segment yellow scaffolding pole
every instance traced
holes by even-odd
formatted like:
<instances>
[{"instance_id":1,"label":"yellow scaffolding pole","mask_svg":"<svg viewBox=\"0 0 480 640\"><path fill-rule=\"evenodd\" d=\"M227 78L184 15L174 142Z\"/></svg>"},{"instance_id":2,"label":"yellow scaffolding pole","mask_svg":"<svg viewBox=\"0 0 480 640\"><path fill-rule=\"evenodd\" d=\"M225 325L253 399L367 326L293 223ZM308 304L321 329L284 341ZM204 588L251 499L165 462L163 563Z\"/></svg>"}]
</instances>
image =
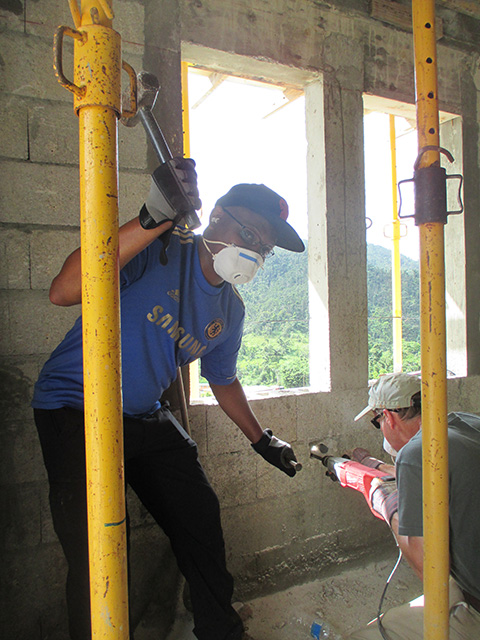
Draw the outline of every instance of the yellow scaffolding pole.
<instances>
[{"instance_id":1,"label":"yellow scaffolding pole","mask_svg":"<svg viewBox=\"0 0 480 640\"><path fill-rule=\"evenodd\" d=\"M419 222L416 203L416 222L420 228L421 326L423 479L424 585L425 600L424 619L424 639L429 640L448 640L449 632L448 583L449 573L448 449L447 426L446 356L445 284L444 251L444 225L447 217L430 220L428 215ZM419 197L427 208L431 201L422 191L421 186L427 186L418 173L440 166L436 44L435 29L435 0L412 0L415 60L417 122L419 157L415 180L416 202Z\"/></svg>"},{"instance_id":2,"label":"yellow scaffolding pole","mask_svg":"<svg viewBox=\"0 0 480 640\"><path fill-rule=\"evenodd\" d=\"M391 162L392 184L392 193L393 225L392 242L393 246L392 257L392 295L393 339L393 356L394 372L401 372L403 367L402 322L402 302L401 279L401 264L400 249L401 225L398 214L397 191L396 152L395 116L390 114L389 119Z\"/></svg>"},{"instance_id":3,"label":"yellow scaffolding pole","mask_svg":"<svg viewBox=\"0 0 480 640\"><path fill-rule=\"evenodd\" d=\"M188 62L182 61L181 66L182 98L182 112L183 134L183 153L184 157L190 157L190 122L188 82L188 70L189 66ZM199 361L197 359L189 365L189 375L190 397L197 400L200 396L199 373Z\"/></svg>"},{"instance_id":4,"label":"yellow scaffolding pole","mask_svg":"<svg viewBox=\"0 0 480 640\"><path fill-rule=\"evenodd\" d=\"M81 0L80 10L76 0L68 0L76 30L61 26L56 34L56 72L62 85L74 93L74 108L79 118L82 294L86 461L92 639L127 639L129 634L127 572L125 490L124 484L120 336L118 251L118 193L117 120L121 112L121 38L111 27L113 16L111 0ZM74 83L67 81L61 67L61 46L57 46L64 34L74 38Z\"/></svg>"}]
</instances>

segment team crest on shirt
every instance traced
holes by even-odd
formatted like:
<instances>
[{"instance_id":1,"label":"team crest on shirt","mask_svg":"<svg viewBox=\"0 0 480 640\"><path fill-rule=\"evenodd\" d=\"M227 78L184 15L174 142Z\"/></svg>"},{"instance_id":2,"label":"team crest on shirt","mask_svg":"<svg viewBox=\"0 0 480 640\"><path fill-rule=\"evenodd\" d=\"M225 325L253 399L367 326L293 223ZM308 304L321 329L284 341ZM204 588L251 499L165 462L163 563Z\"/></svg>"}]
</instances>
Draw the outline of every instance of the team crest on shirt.
<instances>
[{"instance_id":1,"label":"team crest on shirt","mask_svg":"<svg viewBox=\"0 0 480 640\"><path fill-rule=\"evenodd\" d=\"M214 339L220 335L224 327L224 323L223 319L217 318L208 324L205 329L205 337L209 340Z\"/></svg>"},{"instance_id":2,"label":"team crest on shirt","mask_svg":"<svg viewBox=\"0 0 480 640\"><path fill-rule=\"evenodd\" d=\"M178 289L173 289L167 292L167 293L174 301L179 302L180 298L180 293Z\"/></svg>"}]
</instances>

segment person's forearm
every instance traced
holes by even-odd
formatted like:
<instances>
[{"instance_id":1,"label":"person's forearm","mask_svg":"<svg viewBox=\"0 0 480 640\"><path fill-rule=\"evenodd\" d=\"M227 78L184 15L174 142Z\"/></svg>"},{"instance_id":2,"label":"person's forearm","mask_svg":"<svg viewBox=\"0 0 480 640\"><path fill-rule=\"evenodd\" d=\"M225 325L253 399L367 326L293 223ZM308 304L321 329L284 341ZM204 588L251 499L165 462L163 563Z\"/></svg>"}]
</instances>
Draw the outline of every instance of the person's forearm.
<instances>
[{"instance_id":1,"label":"person's forearm","mask_svg":"<svg viewBox=\"0 0 480 640\"><path fill-rule=\"evenodd\" d=\"M396 477L396 469L394 465L382 462L377 468L377 470L378 470L393 476L394 477Z\"/></svg>"},{"instance_id":2,"label":"person's forearm","mask_svg":"<svg viewBox=\"0 0 480 640\"><path fill-rule=\"evenodd\" d=\"M263 430L251 409L249 405L242 387L237 378L231 385L220 385L210 384L212 390L221 408L226 414L241 430L248 439L253 443L258 442L263 434Z\"/></svg>"},{"instance_id":3,"label":"person's forearm","mask_svg":"<svg viewBox=\"0 0 480 640\"><path fill-rule=\"evenodd\" d=\"M392 519L391 524L392 531L402 552L403 555L418 577L423 581L423 537L405 536L398 534L398 513L395 513Z\"/></svg>"},{"instance_id":4,"label":"person's forearm","mask_svg":"<svg viewBox=\"0 0 480 640\"><path fill-rule=\"evenodd\" d=\"M81 249L77 248L65 261L58 275L53 279L50 289L49 296L52 303L61 306L71 306L81 303ZM122 226L119 230L119 268L121 269L133 258L165 231L172 226L169 221L157 228L150 230L146 230L141 227L139 219L135 218Z\"/></svg>"}]
</instances>

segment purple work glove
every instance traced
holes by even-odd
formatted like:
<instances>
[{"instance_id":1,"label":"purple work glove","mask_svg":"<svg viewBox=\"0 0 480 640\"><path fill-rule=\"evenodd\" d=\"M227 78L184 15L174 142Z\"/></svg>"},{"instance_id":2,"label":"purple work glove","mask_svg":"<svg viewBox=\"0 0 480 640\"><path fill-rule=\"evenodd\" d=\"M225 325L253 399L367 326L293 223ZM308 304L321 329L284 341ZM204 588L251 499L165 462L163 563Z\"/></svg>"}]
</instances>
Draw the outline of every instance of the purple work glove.
<instances>
[{"instance_id":1,"label":"purple work glove","mask_svg":"<svg viewBox=\"0 0 480 640\"><path fill-rule=\"evenodd\" d=\"M373 512L381 516L387 523L390 527L393 516L398 510L398 495L396 481L393 476L386 476L383 478L377 478L372 484L372 488L370 492L370 506Z\"/></svg>"},{"instance_id":2,"label":"purple work glove","mask_svg":"<svg viewBox=\"0 0 480 640\"><path fill-rule=\"evenodd\" d=\"M295 476L296 470L293 466L289 464L289 461L297 461L296 457L290 444L275 437L270 429L265 429L262 436L258 442L251 445L255 451L261 455L265 460L291 477Z\"/></svg>"}]
</instances>

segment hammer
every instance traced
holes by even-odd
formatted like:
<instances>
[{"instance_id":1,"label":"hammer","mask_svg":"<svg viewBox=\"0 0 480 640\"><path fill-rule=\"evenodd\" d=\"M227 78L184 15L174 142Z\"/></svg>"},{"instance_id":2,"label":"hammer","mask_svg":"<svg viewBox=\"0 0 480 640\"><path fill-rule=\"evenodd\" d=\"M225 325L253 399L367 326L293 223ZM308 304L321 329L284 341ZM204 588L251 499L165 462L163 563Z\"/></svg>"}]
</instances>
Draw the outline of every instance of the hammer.
<instances>
[{"instance_id":1,"label":"hammer","mask_svg":"<svg viewBox=\"0 0 480 640\"><path fill-rule=\"evenodd\" d=\"M157 98L160 87L158 80L154 74L143 71L137 74L137 113L131 118L122 117L121 122L128 127L134 127L140 119L156 154L161 163L165 163L172 159L172 154L161 129L155 117L152 112ZM188 212L176 217L172 229L182 218L189 229L196 229L201 225L200 221L191 204L188 208ZM178 178L172 167L171 173L180 193L185 200L189 203L189 198L182 183Z\"/></svg>"}]
</instances>

